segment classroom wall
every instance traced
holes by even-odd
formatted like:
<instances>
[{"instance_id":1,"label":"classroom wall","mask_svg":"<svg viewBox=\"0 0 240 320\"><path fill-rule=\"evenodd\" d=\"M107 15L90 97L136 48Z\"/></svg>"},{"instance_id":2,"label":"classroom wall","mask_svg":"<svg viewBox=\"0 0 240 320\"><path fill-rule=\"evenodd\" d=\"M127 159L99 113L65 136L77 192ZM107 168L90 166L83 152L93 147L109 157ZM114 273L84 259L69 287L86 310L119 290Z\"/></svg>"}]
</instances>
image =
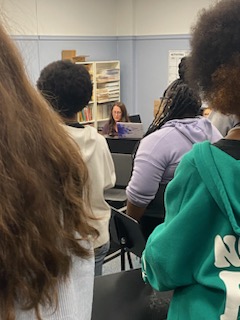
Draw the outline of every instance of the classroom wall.
<instances>
[{"instance_id":1,"label":"classroom wall","mask_svg":"<svg viewBox=\"0 0 240 320\"><path fill-rule=\"evenodd\" d=\"M216 0L184 0L180 1L176 0L120 0L59 0L0 0L0 9L7 19L10 29L11 34L18 35L33 35L78 36L126 36L184 34L189 33L190 27L195 20L199 10L218 1Z\"/></svg>"},{"instance_id":2,"label":"classroom wall","mask_svg":"<svg viewBox=\"0 0 240 320\"><path fill-rule=\"evenodd\" d=\"M143 0L134 0L134 35L153 35L188 34L190 30L191 25L196 19L199 10L212 4L218 1L213 0L167 0L168 1L160 0L151 0L147 1Z\"/></svg>"},{"instance_id":3,"label":"classroom wall","mask_svg":"<svg viewBox=\"0 0 240 320\"><path fill-rule=\"evenodd\" d=\"M130 113L140 113L143 119L145 130L153 118L153 101L161 96L168 83L168 54L169 50L189 49L190 27L196 19L198 10L215 2L211 0L184 0L180 1L174 0L120 0L70 0L66 1L60 0L0 0L1 17L19 47L24 59L31 81L35 83L42 68L52 61L61 59L61 51L65 49L75 49L79 55L89 55L88 60L110 60L119 59L121 64L121 98L127 106Z\"/></svg>"}]
</instances>

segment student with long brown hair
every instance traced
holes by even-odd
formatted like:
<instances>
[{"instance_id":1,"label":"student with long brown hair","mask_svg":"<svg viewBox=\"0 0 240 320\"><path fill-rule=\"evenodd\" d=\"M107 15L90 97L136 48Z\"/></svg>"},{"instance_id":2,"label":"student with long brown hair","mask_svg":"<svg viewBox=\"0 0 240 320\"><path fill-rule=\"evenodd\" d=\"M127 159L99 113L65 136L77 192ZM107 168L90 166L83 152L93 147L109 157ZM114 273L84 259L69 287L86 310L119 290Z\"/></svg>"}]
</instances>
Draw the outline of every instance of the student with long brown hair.
<instances>
[{"instance_id":1,"label":"student with long brown hair","mask_svg":"<svg viewBox=\"0 0 240 320\"><path fill-rule=\"evenodd\" d=\"M25 73L22 60L16 48L2 26L0 26L0 116L1 120L0 133L0 289L0 320L61 319L90 319L92 300L94 272L94 262L90 239L97 233L89 225L90 216L87 201L88 187L88 176L86 167L77 148L60 124L61 120L49 107L47 103L31 85Z\"/></svg>"}]
</instances>

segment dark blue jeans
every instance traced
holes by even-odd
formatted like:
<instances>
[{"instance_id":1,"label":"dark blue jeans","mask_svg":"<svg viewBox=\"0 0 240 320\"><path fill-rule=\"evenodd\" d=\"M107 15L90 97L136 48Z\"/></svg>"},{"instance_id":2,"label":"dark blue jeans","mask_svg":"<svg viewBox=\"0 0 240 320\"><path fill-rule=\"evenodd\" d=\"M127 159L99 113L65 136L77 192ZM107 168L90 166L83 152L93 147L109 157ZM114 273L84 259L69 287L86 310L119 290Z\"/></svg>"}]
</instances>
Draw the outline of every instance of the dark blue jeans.
<instances>
[{"instance_id":1,"label":"dark blue jeans","mask_svg":"<svg viewBox=\"0 0 240 320\"><path fill-rule=\"evenodd\" d=\"M107 243L98 248L94 249L95 257L95 276L103 275L102 274L102 268L105 256L106 256L109 250L110 246L110 241L107 242Z\"/></svg>"}]
</instances>

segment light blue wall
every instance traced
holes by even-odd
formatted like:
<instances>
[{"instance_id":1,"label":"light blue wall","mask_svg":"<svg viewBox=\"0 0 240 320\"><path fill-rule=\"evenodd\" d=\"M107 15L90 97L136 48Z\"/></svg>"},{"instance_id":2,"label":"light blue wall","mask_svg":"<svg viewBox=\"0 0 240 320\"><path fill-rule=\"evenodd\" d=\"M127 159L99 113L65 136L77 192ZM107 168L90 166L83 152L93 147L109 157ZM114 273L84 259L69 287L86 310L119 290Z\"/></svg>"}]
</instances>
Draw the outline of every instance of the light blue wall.
<instances>
[{"instance_id":1,"label":"light blue wall","mask_svg":"<svg viewBox=\"0 0 240 320\"><path fill-rule=\"evenodd\" d=\"M135 42L135 62L134 79L136 88L135 91L135 105L143 120L145 129L146 129L153 119L153 110L154 100L161 97L168 84L168 58L169 50L185 50L189 49L189 36L172 36L136 37Z\"/></svg>"},{"instance_id":2,"label":"light blue wall","mask_svg":"<svg viewBox=\"0 0 240 320\"><path fill-rule=\"evenodd\" d=\"M40 70L52 61L61 59L61 51L75 49L78 55L89 55L88 60L120 60L121 68L121 100L125 103L130 114L140 113L145 130L153 119L153 107L154 99L158 99L162 94L166 87L168 82L168 54L169 50L184 50L189 49L189 35L172 35L168 36L125 36L117 37L113 36L103 37L60 37L54 36L20 36L14 38L22 54L31 80L35 84L40 74Z\"/></svg>"},{"instance_id":3,"label":"light blue wall","mask_svg":"<svg viewBox=\"0 0 240 320\"><path fill-rule=\"evenodd\" d=\"M13 38L17 44L23 56L28 72L33 83L35 83L39 76L41 69L51 62L61 59L61 54L62 50L76 50L77 55L88 55L87 60L115 60L118 58L117 51L117 37L81 37L43 36L36 37L32 36L15 36Z\"/></svg>"}]
</instances>

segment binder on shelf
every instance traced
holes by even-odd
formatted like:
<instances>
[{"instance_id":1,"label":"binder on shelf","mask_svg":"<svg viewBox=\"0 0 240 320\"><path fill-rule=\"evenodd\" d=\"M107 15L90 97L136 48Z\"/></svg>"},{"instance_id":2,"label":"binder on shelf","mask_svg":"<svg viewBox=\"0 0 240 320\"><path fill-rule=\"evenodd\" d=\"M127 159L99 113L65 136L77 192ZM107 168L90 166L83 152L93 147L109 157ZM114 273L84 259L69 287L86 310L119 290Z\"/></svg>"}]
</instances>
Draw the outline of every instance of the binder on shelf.
<instances>
[{"instance_id":1,"label":"binder on shelf","mask_svg":"<svg viewBox=\"0 0 240 320\"><path fill-rule=\"evenodd\" d=\"M103 105L100 105L100 103L97 107L97 119L102 119L103 117Z\"/></svg>"}]
</instances>

